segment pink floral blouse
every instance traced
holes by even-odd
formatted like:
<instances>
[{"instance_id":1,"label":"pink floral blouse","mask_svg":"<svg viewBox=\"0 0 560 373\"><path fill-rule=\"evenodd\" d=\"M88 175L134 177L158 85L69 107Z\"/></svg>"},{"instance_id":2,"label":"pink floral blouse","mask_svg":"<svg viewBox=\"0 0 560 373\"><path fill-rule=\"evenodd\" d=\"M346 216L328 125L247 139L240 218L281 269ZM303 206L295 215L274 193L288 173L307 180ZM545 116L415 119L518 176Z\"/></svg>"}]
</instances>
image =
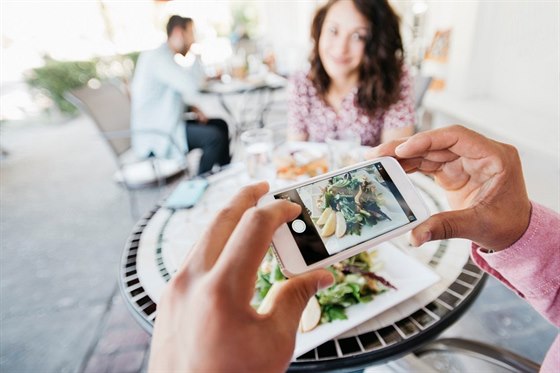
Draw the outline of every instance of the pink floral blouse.
<instances>
[{"instance_id":1,"label":"pink floral blouse","mask_svg":"<svg viewBox=\"0 0 560 373\"><path fill-rule=\"evenodd\" d=\"M362 145L374 146L379 145L383 129L404 127L415 123L414 100L413 83L408 69L405 67L402 74L400 99L385 111L380 110L371 117L355 105L355 101L357 93L357 88L353 89L343 100L338 113L329 105L319 97L315 88L305 72L296 73L290 80L288 104L288 125L290 133L305 135L309 141L324 142L327 137L337 137L344 132L350 131L360 134Z\"/></svg>"}]
</instances>

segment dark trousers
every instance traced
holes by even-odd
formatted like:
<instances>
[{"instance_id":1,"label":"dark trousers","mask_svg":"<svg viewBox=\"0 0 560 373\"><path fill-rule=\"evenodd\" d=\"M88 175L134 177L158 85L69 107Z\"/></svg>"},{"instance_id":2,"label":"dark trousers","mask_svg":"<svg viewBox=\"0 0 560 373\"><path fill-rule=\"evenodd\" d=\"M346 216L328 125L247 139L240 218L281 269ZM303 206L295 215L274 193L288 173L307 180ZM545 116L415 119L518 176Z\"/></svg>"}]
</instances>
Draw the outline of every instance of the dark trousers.
<instances>
[{"instance_id":1,"label":"dark trousers","mask_svg":"<svg viewBox=\"0 0 560 373\"><path fill-rule=\"evenodd\" d=\"M199 123L195 121L187 121L186 125L187 139L189 149L201 148L203 152L200 162L198 173L201 174L211 170L215 164L222 166L230 163L231 159L229 145L229 133L227 124L224 120L215 118L209 119L206 124Z\"/></svg>"}]
</instances>

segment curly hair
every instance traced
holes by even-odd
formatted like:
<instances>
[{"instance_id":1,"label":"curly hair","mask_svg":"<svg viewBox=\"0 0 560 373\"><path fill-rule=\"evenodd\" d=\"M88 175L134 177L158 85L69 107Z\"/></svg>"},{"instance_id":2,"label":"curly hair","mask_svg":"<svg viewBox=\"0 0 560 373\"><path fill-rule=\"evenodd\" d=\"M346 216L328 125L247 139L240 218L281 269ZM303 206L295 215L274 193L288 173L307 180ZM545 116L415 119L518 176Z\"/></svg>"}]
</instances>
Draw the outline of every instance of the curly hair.
<instances>
[{"instance_id":1,"label":"curly hair","mask_svg":"<svg viewBox=\"0 0 560 373\"><path fill-rule=\"evenodd\" d=\"M386 0L351 0L358 11L367 19L369 31L364 48L364 56L359 69L359 78L358 91L355 104L371 116L379 109L386 109L392 104L399 100L403 60L403 48L399 28L399 18ZM324 99L330 83L330 79L323 65L319 55L319 41L324 21L329 10L334 3L340 0L331 0L317 11L312 22L311 31L313 46L310 58L311 69L308 76L317 90L320 97Z\"/></svg>"}]
</instances>

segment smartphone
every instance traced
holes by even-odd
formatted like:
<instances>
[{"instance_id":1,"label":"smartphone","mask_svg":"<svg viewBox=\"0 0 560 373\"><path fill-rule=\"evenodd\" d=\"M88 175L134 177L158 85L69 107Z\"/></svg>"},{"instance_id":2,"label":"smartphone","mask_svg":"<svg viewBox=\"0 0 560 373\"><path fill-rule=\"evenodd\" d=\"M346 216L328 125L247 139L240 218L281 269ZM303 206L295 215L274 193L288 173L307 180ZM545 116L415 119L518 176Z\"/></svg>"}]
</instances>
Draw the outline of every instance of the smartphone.
<instances>
[{"instance_id":1,"label":"smartphone","mask_svg":"<svg viewBox=\"0 0 560 373\"><path fill-rule=\"evenodd\" d=\"M208 181L205 179L194 179L182 181L165 201L164 206L171 209L186 209L195 206L203 195L208 186Z\"/></svg>"},{"instance_id":2,"label":"smartphone","mask_svg":"<svg viewBox=\"0 0 560 373\"><path fill-rule=\"evenodd\" d=\"M404 171L396 160L390 157L383 157L348 167L269 193L260 199L259 204L265 204L280 199L287 199L302 206L302 212L297 218L281 226L273 236L273 250L278 260L280 268L287 277L330 265L348 258L377 244L407 232L431 216L429 210Z\"/></svg>"}]
</instances>

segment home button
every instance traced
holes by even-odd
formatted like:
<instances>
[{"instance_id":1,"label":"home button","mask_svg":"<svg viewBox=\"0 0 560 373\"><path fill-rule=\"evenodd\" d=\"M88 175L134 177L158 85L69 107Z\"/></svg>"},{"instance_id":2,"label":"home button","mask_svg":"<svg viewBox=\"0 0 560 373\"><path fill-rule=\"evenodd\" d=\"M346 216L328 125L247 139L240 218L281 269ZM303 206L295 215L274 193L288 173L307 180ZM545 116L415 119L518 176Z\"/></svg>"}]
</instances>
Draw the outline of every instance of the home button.
<instances>
[{"instance_id":1,"label":"home button","mask_svg":"<svg viewBox=\"0 0 560 373\"><path fill-rule=\"evenodd\" d=\"M294 232L298 233L302 233L305 231L306 227L306 226L305 222L300 219L297 219L293 221L291 225Z\"/></svg>"}]
</instances>

